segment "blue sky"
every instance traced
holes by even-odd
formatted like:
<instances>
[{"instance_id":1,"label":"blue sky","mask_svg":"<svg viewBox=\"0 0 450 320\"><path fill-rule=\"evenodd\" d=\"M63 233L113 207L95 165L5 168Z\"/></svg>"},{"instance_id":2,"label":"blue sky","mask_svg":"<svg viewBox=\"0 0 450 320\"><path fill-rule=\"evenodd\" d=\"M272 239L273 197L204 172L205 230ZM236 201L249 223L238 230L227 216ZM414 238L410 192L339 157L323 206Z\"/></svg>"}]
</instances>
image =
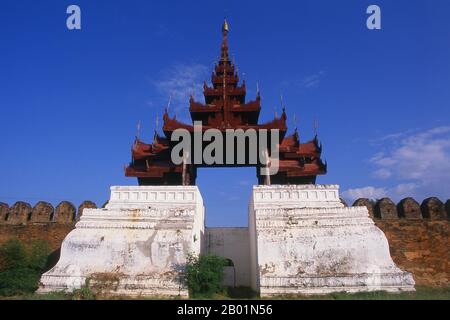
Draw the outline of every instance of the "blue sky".
<instances>
[{"instance_id":1,"label":"blue sky","mask_svg":"<svg viewBox=\"0 0 450 320\"><path fill-rule=\"evenodd\" d=\"M200 1L42 1L2 1L0 13L0 200L11 205L18 199L34 204L39 200L46 200L56 205L60 200L70 200L76 205L88 198L100 205L108 199L110 185L136 185L135 179L124 177L123 166L130 160L130 147L136 133L136 122L142 121L142 139L151 140L157 115L161 115L169 96L173 94L172 109L181 118L187 118L187 96L194 87L196 97L201 95L200 86L208 77L219 54L222 20L225 15L230 24L229 44L242 77L247 83L249 100L254 98L258 80L262 96L261 121L270 120L280 107L279 96L283 95L292 131L294 113L303 142L313 137L313 122L317 118L319 135L324 145L324 158L328 160L329 174L318 179L318 183L339 183L345 198L389 196L396 200L411 194L419 200L435 194L444 201L450 197L450 43L450 2L445 0L421 1L348 0L336 1ZM240 226L247 224L247 204L256 176L253 169L200 169L198 181L207 209L207 226ZM66 27L66 8L71 4L79 4L82 14L82 30L70 32ZM380 5L382 15L382 30L371 31L366 28L366 8L371 4Z\"/></svg>"}]
</instances>

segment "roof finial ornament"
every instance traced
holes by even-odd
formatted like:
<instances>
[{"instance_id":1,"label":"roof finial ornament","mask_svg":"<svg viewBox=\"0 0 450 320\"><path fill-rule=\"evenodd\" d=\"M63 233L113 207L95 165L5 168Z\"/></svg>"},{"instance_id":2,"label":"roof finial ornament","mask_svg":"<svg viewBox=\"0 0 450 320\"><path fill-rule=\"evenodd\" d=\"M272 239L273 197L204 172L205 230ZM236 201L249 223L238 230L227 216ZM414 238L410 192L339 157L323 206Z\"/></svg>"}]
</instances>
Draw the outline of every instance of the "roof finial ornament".
<instances>
[{"instance_id":1,"label":"roof finial ornament","mask_svg":"<svg viewBox=\"0 0 450 320\"><path fill-rule=\"evenodd\" d=\"M137 140L141 139L140 138L141 123L140 119L137 123L136 128L137 126Z\"/></svg>"},{"instance_id":2,"label":"roof finial ornament","mask_svg":"<svg viewBox=\"0 0 450 320\"><path fill-rule=\"evenodd\" d=\"M170 111L169 110L172 98L171 94L169 97L168 103L166 108L166 112Z\"/></svg>"},{"instance_id":3,"label":"roof finial ornament","mask_svg":"<svg viewBox=\"0 0 450 320\"><path fill-rule=\"evenodd\" d=\"M224 16L224 21L222 27L222 32L225 37L228 34L229 30L229 26L225 17Z\"/></svg>"},{"instance_id":4,"label":"roof finial ornament","mask_svg":"<svg viewBox=\"0 0 450 320\"><path fill-rule=\"evenodd\" d=\"M280 101L283 114L284 112L285 114L285 109L286 111L283 99L283 95L281 93L280 96Z\"/></svg>"},{"instance_id":5,"label":"roof finial ornament","mask_svg":"<svg viewBox=\"0 0 450 320\"><path fill-rule=\"evenodd\" d=\"M155 145L157 144L158 138L158 132L157 132L159 124L159 116L157 113L155 121L155 127L153 139L153 143L151 144Z\"/></svg>"},{"instance_id":6,"label":"roof finial ornament","mask_svg":"<svg viewBox=\"0 0 450 320\"><path fill-rule=\"evenodd\" d=\"M293 134L297 142L299 141L298 126L298 121L297 116L294 112L293 117L293 124L295 128L294 129L294 134Z\"/></svg>"},{"instance_id":7,"label":"roof finial ornament","mask_svg":"<svg viewBox=\"0 0 450 320\"><path fill-rule=\"evenodd\" d=\"M317 140L318 134L318 122L315 118L314 123L314 131L315 137Z\"/></svg>"},{"instance_id":8,"label":"roof finial ornament","mask_svg":"<svg viewBox=\"0 0 450 320\"><path fill-rule=\"evenodd\" d=\"M221 57L220 61L223 63L224 62L230 63L229 56L227 40L227 36L229 31L229 27L225 17L224 20L224 22L222 26L222 32L223 36L221 50Z\"/></svg>"}]
</instances>

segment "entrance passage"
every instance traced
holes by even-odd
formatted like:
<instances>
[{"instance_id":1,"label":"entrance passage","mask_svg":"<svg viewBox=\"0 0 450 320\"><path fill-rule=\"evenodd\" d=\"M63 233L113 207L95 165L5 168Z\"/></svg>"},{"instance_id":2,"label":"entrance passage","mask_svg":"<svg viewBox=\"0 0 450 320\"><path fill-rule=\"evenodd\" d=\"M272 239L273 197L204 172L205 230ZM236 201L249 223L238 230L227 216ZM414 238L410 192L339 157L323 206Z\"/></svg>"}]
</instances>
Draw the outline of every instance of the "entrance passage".
<instances>
[{"instance_id":1,"label":"entrance passage","mask_svg":"<svg viewBox=\"0 0 450 320\"><path fill-rule=\"evenodd\" d=\"M205 231L205 253L220 256L226 259L228 263L224 271L224 285L230 288L250 287L250 247L248 225L248 208L252 187L257 184L257 180L254 168L245 167L243 168L203 168L198 171L198 186L202 193L205 209L206 226Z\"/></svg>"},{"instance_id":2,"label":"entrance passage","mask_svg":"<svg viewBox=\"0 0 450 320\"><path fill-rule=\"evenodd\" d=\"M226 258L229 263L225 268L224 281L224 285L230 287L250 287L251 283L250 278L250 250L249 233L247 227L242 227L240 228L206 228L205 239L206 253L220 256Z\"/></svg>"}]
</instances>

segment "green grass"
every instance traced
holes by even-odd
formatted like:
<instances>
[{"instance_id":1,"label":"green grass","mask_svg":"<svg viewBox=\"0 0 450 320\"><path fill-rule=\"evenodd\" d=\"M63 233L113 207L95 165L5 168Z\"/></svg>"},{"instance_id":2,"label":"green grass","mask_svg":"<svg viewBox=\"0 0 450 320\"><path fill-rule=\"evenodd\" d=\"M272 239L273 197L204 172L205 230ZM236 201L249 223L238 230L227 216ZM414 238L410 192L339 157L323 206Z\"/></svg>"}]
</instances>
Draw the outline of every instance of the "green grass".
<instances>
[{"instance_id":1,"label":"green grass","mask_svg":"<svg viewBox=\"0 0 450 320\"><path fill-rule=\"evenodd\" d=\"M46 266L48 257L50 250L47 242L41 241L32 241L26 246L17 239L12 239L0 246L0 295L5 296L25 295L33 293L38 287L40 277Z\"/></svg>"},{"instance_id":2,"label":"green grass","mask_svg":"<svg viewBox=\"0 0 450 320\"><path fill-rule=\"evenodd\" d=\"M280 300L450 300L450 287L442 288L416 287L416 292L391 293L383 292L373 292L349 294L347 293L335 293L327 295L307 296L297 295L293 296L281 296L273 297L273 299ZM73 294L60 292L62 293L53 293L40 295L36 294L27 294L8 297L0 297L0 299L25 300L79 300L84 298L77 293ZM239 293L234 292L234 298L253 299L259 299L250 291L246 291L241 288ZM234 299L228 295L221 295L217 294L212 297L212 299ZM103 296L99 299L123 299L132 300L133 298L120 296L121 297L105 297ZM135 299L168 299L163 297L144 297L142 298L134 298Z\"/></svg>"},{"instance_id":3,"label":"green grass","mask_svg":"<svg viewBox=\"0 0 450 320\"><path fill-rule=\"evenodd\" d=\"M36 294L36 293L20 295L12 296L8 297L0 296L0 300L73 300L73 296L74 295L61 292L54 292L56 293L40 294Z\"/></svg>"}]
</instances>

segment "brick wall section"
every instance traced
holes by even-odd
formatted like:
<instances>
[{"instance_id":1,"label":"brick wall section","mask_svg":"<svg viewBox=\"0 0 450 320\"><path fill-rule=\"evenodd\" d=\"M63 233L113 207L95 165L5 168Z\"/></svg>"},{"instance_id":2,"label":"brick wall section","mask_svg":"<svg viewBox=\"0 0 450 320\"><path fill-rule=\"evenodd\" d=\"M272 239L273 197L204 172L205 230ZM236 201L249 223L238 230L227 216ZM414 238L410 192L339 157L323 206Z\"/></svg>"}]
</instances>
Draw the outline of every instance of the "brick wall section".
<instances>
[{"instance_id":1,"label":"brick wall section","mask_svg":"<svg viewBox=\"0 0 450 320\"><path fill-rule=\"evenodd\" d=\"M53 251L60 248L62 241L70 231L74 229L76 216L79 218L82 214L84 208L94 208L97 206L91 201L84 201L79 207L77 211L74 205L67 201L62 202L54 209L52 205L46 202L40 201L32 208L28 203L19 201L10 207L4 203L0 203L0 244L2 244L10 239L18 239L22 241L26 244L34 240L46 240Z\"/></svg>"},{"instance_id":2,"label":"brick wall section","mask_svg":"<svg viewBox=\"0 0 450 320\"><path fill-rule=\"evenodd\" d=\"M352 206L366 206L370 212L374 212L374 220L376 224L386 235L389 242L391 255L396 264L402 269L412 273L417 285L432 286L450 286L450 226L449 199L445 204L437 198L433 197L424 200L421 205L415 200L411 198L406 198L400 201L395 208L393 203L388 197L375 201L364 199L357 199Z\"/></svg>"},{"instance_id":3,"label":"brick wall section","mask_svg":"<svg viewBox=\"0 0 450 320\"><path fill-rule=\"evenodd\" d=\"M43 240L47 241L52 251L60 248L62 242L66 236L74 227L74 225L50 223L49 224L35 225L0 225L0 245L7 241L11 239L18 239L26 244L34 240Z\"/></svg>"},{"instance_id":4,"label":"brick wall section","mask_svg":"<svg viewBox=\"0 0 450 320\"><path fill-rule=\"evenodd\" d=\"M405 220L384 220L375 219L376 224L386 235L389 243L391 255L395 263L403 270L411 272L417 285L432 286L450 286L450 268L449 264L450 258L450 225L448 221Z\"/></svg>"}]
</instances>

